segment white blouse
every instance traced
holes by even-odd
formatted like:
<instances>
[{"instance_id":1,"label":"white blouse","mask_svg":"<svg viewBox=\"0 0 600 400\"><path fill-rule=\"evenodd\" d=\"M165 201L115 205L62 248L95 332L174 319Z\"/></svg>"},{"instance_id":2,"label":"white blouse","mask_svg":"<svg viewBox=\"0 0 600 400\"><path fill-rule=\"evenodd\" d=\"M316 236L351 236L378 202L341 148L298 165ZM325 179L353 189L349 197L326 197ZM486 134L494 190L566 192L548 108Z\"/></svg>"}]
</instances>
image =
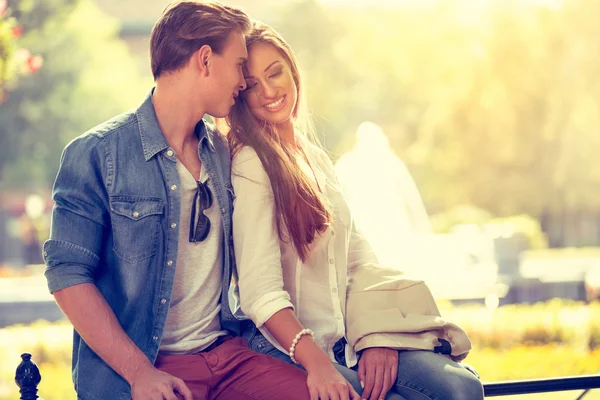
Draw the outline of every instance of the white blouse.
<instances>
[{"instance_id":1,"label":"white blouse","mask_svg":"<svg viewBox=\"0 0 600 400\"><path fill-rule=\"evenodd\" d=\"M265 337L277 348L288 355L288 350L279 345L263 326L270 317L280 310L292 307L302 326L314 330L316 343L335 361L332 349L335 343L345 335L345 308L347 288L353 271L362 265L377 263L377 259L371 248L354 227L350 212L336 179L333 164L324 151L306 141L304 148L313 170L306 163L302 166L316 188L323 191L327 207L333 213L333 221L324 232L316 236L310 247L306 262L301 261L292 243L279 240L276 224L273 192L269 179L257 154L251 147L244 147L234 158L232 164L232 183L235 195L233 218L233 234L236 259L241 310L257 325ZM346 345L346 363L350 367L356 364L356 353Z\"/></svg>"}]
</instances>

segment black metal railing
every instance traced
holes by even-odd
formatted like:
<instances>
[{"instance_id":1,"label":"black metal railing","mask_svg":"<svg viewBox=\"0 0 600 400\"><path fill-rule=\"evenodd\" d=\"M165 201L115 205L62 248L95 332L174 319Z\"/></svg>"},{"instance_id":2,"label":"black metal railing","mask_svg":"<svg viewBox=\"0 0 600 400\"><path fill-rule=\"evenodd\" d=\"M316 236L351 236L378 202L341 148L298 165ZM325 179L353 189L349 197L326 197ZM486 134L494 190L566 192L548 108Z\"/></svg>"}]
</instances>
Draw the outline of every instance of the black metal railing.
<instances>
[{"instance_id":1,"label":"black metal railing","mask_svg":"<svg viewBox=\"0 0 600 400\"><path fill-rule=\"evenodd\" d=\"M524 394L529 394L547 392L582 390L588 391L596 388L600 388L600 375L585 375L581 376L527 380L522 380L487 383L484 384L484 392L486 397L502 396ZM578 399L582 399L581 395Z\"/></svg>"},{"instance_id":2,"label":"black metal railing","mask_svg":"<svg viewBox=\"0 0 600 400\"><path fill-rule=\"evenodd\" d=\"M485 397L490 397L563 391L584 390L577 398L577 400L581 399L592 389L600 388L600 374L595 375L588 375L568 377L528 380L524 380L484 383L484 389ZM37 393L38 391L37 387L41 380L40 372L37 365L31 359L31 354L24 352L21 356L22 360L16 371L15 381L20 389L20 400L34 400L38 399Z\"/></svg>"},{"instance_id":3,"label":"black metal railing","mask_svg":"<svg viewBox=\"0 0 600 400\"><path fill-rule=\"evenodd\" d=\"M37 387L41 380L41 375L38 366L31 359L31 354L27 353L23 353L21 356L22 360L16 370L15 381L20 390L20 400L34 400L38 399L37 392L38 391Z\"/></svg>"}]
</instances>

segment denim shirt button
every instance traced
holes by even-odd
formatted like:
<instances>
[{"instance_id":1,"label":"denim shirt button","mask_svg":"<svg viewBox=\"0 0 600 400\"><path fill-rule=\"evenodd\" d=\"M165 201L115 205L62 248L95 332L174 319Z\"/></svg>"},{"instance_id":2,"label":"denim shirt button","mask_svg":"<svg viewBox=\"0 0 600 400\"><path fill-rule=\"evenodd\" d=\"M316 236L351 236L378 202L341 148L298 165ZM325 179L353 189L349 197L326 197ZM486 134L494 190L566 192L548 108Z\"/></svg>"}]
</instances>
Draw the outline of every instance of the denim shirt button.
<instances>
[{"instance_id":1,"label":"denim shirt button","mask_svg":"<svg viewBox=\"0 0 600 400\"><path fill-rule=\"evenodd\" d=\"M169 149L166 154L168 155L166 156L172 157L174 154L173 150Z\"/></svg>"},{"instance_id":2,"label":"denim shirt button","mask_svg":"<svg viewBox=\"0 0 600 400\"><path fill-rule=\"evenodd\" d=\"M164 299L161 299L161 304L164 304L162 305L166 304L166 299L162 298Z\"/></svg>"},{"instance_id":3,"label":"denim shirt button","mask_svg":"<svg viewBox=\"0 0 600 400\"><path fill-rule=\"evenodd\" d=\"M173 191L175 191L177 189L177 185L173 185L169 188Z\"/></svg>"},{"instance_id":4,"label":"denim shirt button","mask_svg":"<svg viewBox=\"0 0 600 400\"><path fill-rule=\"evenodd\" d=\"M173 265L173 261L171 260L170 259L167 263L168 266L172 266Z\"/></svg>"},{"instance_id":5,"label":"denim shirt button","mask_svg":"<svg viewBox=\"0 0 600 400\"><path fill-rule=\"evenodd\" d=\"M156 341L158 341L158 336L153 336L153 340Z\"/></svg>"},{"instance_id":6,"label":"denim shirt button","mask_svg":"<svg viewBox=\"0 0 600 400\"><path fill-rule=\"evenodd\" d=\"M135 211L133 213L133 217L137 217L136 218L139 216L139 212Z\"/></svg>"},{"instance_id":7,"label":"denim shirt button","mask_svg":"<svg viewBox=\"0 0 600 400\"><path fill-rule=\"evenodd\" d=\"M176 223L172 223L171 226L171 228L175 229L177 226L177 224Z\"/></svg>"}]
</instances>

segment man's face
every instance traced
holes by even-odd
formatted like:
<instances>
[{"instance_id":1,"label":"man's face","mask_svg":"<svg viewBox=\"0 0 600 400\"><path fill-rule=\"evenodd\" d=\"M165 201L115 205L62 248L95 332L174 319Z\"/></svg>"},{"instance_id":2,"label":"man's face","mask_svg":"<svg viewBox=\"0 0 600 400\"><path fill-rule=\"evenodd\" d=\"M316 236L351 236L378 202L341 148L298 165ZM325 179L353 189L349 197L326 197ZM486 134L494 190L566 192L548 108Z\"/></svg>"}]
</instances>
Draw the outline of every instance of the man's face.
<instances>
[{"instance_id":1,"label":"man's face","mask_svg":"<svg viewBox=\"0 0 600 400\"><path fill-rule=\"evenodd\" d=\"M229 113L230 109L234 104L239 92L245 89L246 85L242 68L247 59L247 52L245 39L241 32L237 31L232 31L221 54L213 53L210 61L211 91L206 112L214 117L226 117Z\"/></svg>"}]
</instances>

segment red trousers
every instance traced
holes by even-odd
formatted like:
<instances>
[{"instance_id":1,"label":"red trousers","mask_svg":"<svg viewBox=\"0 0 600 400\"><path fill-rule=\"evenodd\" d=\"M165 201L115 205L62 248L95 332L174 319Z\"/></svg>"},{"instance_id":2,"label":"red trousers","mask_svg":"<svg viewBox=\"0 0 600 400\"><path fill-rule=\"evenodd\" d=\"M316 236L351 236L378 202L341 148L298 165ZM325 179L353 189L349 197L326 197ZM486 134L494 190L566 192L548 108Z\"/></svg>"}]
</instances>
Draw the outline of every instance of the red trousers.
<instances>
[{"instance_id":1,"label":"red trousers","mask_svg":"<svg viewBox=\"0 0 600 400\"><path fill-rule=\"evenodd\" d=\"M191 355L159 355L154 365L159 369L183 380L192 392L194 400L295 400L301 400L310 399L306 380L307 376L305 371L278 359L251 351L242 338L230 338L211 350Z\"/></svg>"}]
</instances>

